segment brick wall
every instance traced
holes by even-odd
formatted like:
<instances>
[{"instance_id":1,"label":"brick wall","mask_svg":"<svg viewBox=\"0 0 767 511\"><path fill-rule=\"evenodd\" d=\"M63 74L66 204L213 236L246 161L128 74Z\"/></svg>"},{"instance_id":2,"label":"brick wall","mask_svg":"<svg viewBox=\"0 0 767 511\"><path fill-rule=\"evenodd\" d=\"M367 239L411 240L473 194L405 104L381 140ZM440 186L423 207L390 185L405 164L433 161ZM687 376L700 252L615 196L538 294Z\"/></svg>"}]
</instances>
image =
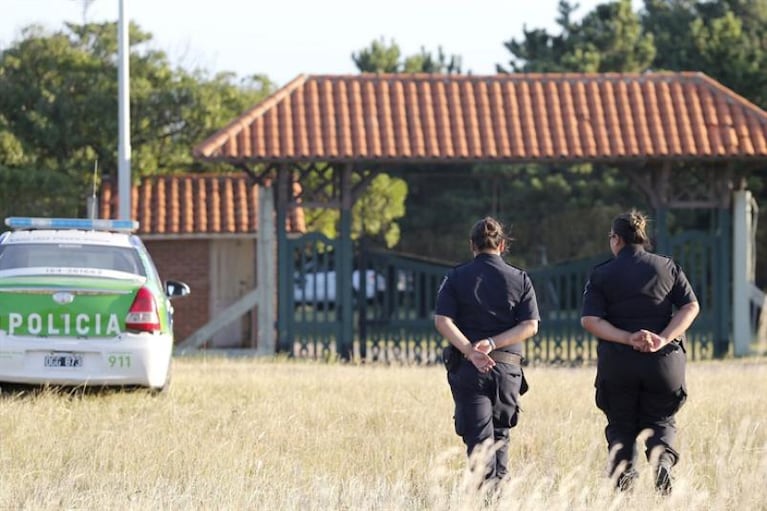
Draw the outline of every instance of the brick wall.
<instances>
[{"instance_id":1,"label":"brick wall","mask_svg":"<svg viewBox=\"0 0 767 511\"><path fill-rule=\"evenodd\" d=\"M175 342L179 343L209 320L210 281L209 283L210 253L209 240L143 240L146 247L154 261L162 281L169 279L181 281L189 285L192 293L186 297L173 299L174 315L174 328Z\"/></svg>"}]
</instances>

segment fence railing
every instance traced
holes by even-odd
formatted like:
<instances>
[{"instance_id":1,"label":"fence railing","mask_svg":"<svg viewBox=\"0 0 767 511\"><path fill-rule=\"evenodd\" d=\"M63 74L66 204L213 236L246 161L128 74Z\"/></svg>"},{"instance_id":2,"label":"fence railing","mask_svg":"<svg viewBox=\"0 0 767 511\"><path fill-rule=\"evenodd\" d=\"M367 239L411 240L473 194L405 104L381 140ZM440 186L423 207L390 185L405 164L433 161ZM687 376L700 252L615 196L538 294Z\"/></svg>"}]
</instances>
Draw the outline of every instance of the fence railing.
<instances>
[{"instance_id":1,"label":"fence railing","mask_svg":"<svg viewBox=\"0 0 767 511\"><path fill-rule=\"evenodd\" d=\"M294 264L290 275L280 277L290 279L289 293L281 303L290 308L287 318L289 324L280 328L288 337L279 341L281 351L304 357L318 358L345 354L362 361L433 363L438 361L445 342L434 328L433 314L438 286L452 265L442 262L384 251L361 251L354 260L352 318L343 318L338 304L341 294L336 292L337 281L332 256L333 242L320 235L290 242ZM581 328L580 321L583 289L593 267L611 256L606 253L594 257L528 270L536 290L542 321L537 335L526 342L526 359L533 364L579 365L596 361L596 340ZM719 263L716 246L706 233L689 232L672 240L675 256L685 269L701 304L701 312L688 335L688 353L692 359L706 359L721 355L722 319L728 317L729 289L714 270ZM346 321L353 321L353 338L344 338L342 324ZM752 317L761 319L758 309L752 312Z\"/></svg>"}]
</instances>

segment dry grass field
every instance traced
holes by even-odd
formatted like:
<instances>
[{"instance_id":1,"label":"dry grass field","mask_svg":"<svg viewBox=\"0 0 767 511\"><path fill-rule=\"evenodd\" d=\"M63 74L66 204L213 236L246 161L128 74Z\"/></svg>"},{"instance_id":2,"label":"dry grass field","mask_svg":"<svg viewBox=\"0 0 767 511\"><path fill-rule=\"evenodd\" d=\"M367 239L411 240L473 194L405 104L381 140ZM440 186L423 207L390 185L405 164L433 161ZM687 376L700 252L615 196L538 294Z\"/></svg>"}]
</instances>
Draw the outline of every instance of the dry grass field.
<instances>
[{"instance_id":1,"label":"dry grass field","mask_svg":"<svg viewBox=\"0 0 767 511\"><path fill-rule=\"evenodd\" d=\"M766 510L767 502L767 360L692 363L688 370L689 402L678 415L680 460L673 495L664 499L654 495L649 467L642 461L638 489L630 495L615 494L602 475L606 455L603 439L604 418L593 405L593 369L528 368L531 391L523 399L524 412L519 425L512 433L511 460L513 475L491 498L474 490L476 480L467 467L462 445L452 429L452 403L442 367L380 367L207 357L174 359L174 382L167 396L153 396L142 391L85 393L46 390L29 394L4 394L0 401L0 508L17 510L104 509L423 510L523 509L528 510Z\"/></svg>"}]
</instances>

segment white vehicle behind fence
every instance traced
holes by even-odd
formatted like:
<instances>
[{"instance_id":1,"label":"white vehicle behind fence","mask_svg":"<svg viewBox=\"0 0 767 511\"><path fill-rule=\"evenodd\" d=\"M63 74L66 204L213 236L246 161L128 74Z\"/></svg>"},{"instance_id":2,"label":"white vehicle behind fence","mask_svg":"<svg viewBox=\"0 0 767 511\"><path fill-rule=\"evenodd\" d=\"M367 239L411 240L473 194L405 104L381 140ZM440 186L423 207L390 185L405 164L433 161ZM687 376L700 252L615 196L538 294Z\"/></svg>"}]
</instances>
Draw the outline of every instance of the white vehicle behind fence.
<instances>
[{"instance_id":1,"label":"white vehicle behind fence","mask_svg":"<svg viewBox=\"0 0 767 511\"><path fill-rule=\"evenodd\" d=\"M304 273L296 272L294 282L294 302L297 306L301 304L334 307L337 301L337 275L335 270L328 270L324 271L308 271ZM364 275L365 280L364 295L368 302L386 290L385 278L373 270L365 270ZM359 298L362 293L363 286L361 285L360 278L363 273L355 269L352 274L352 286L355 299Z\"/></svg>"}]
</instances>

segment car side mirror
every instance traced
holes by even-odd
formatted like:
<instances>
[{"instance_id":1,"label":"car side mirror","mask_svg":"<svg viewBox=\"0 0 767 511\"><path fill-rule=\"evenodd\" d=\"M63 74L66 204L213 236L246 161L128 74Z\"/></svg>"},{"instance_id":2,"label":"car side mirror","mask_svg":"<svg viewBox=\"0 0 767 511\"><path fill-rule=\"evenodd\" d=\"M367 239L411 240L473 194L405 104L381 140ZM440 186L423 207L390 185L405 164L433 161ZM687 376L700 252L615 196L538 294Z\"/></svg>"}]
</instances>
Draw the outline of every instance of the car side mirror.
<instances>
[{"instance_id":1,"label":"car side mirror","mask_svg":"<svg viewBox=\"0 0 767 511\"><path fill-rule=\"evenodd\" d=\"M190 294L190 288L186 283L178 281L170 280L165 281L165 290L166 296L170 297L170 298L186 296Z\"/></svg>"}]
</instances>

